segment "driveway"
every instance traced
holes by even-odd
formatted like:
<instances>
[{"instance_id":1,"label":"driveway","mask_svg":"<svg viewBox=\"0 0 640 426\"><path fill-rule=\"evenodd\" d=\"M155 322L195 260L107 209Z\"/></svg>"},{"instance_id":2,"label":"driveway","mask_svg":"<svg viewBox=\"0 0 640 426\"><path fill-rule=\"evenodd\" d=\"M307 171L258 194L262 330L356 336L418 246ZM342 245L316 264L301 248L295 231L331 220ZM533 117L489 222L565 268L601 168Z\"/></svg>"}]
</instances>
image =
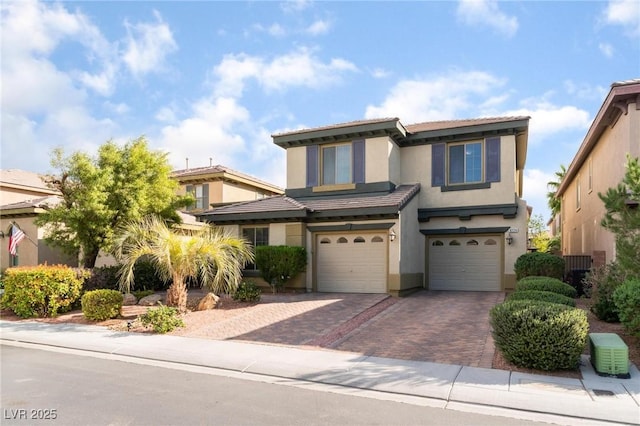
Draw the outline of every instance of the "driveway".
<instances>
[{"instance_id":1,"label":"driveway","mask_svg":"<svg viewBox=\"0 0 640 426\"><path fill-rule=\"evenodd\" d=\"M352 294L320 293L263 295L261 303L236 316L220 321L211 321L194 333L184 333L188 335L224 340L237 340L275 344L316 347L361 353L373 356L491 368L494 350L488 318L489 309L504 299L504 292L464 292L422 291L405 298L396 298L379 294Z\"/></svg>"}]
</instances>

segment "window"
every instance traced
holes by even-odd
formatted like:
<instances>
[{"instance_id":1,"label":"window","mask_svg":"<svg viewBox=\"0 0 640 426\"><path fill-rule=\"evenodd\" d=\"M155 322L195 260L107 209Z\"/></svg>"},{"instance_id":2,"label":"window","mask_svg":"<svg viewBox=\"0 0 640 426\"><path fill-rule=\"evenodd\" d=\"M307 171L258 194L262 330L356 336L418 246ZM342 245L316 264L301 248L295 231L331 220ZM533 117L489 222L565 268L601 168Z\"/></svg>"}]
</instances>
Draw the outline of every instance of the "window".
<instances>
[{"instance_id":1,"label":"window","mask_svg":"<svg viewBox=\"0 0 640 426\"><path fill-rule=\"evenodd\" d=\"M476 246L478 245L478 241L473 239L466 242L467 247L468 246Z\"/></svg>"},{"instance_id":2,"label":"window","mask_svg":"<svg viewBox=\"0 0 640 426\"><path fill-rule=\"evenodd\" d=\"M352 164L351 144L343 144L343 145L324 147L322 149L322 185L344 184L352 182L352 172L351 168Z\"/></svg>"},{"instance_id":3,"label":"window","mask_svg":"<svg viewBox=\"0 0 640 426\"><path fill-rule=\"evenodd\" d=\"M460 246L460 242L456 240L454 240L449 243L449 246Z\"/></svg>"},{"instance_id":4,"label":"window","mask_svg":"<svg viewBox=\"0 0 640 426\"><path fill-rule=\"evenodd\" d=\"M576 210L579 210L581 207L581 192L580 175L578 175L576 181Z\"/></svg>"},{"instance_id":5,"label":"window","mask_svg":"<svg viewBox=\"0 0 640 426\"><path fill-rule=\"evenodd\" d=\"M593 189L593 168L592 161L593 160L589 159L588 168L588 190L590 193Z\"/></svg>"},{"instance_id":6,"label":"window","mask_svg":"<svg viewBox=\"0 0 640 426\"><path fill-rule=\"evenodd\" d=\"M383 241L382 237L378 236L374 236L372 239L373 244L374 243L378 243L383 242Z\"/></svg>"},{"instance_id":7,"label":"window","mask_svg":"<svg viewBox=\"0 0 640 426\"><path fill-rule=\"evenodd\" d=\"M346 238L342 237L340 237L337 242L339 244L343 244L348 243L348 240Z\"/></svg>"},{"instance_id":8,"label":"window","mask_svg":"<svg viewBox=\"0 0 640 426\"><path fill-rule=\"evenodd\" d=\"M476 183L482 181L482 142L459 144L449 146L449 169L448 184Z\"/></svg>"},{"instance_id":9,"label":"window","mask_svg":"<svg viewBox=\"0 0 640 426\"><path fill-rule=\"evenodd\" d=\"M359 236L354 239L354 243L365 243L365 239L363 237Z\"/></svg>"},{"instance_id":10,"label":"window","mask_svg":"<svg viewBox=\"0 0 640 426\"><path fill-rule=\"evenodd\" d=\"M254 247L263 246L267 246L269 242L269 227L246 227L242 229L242 234L245 239ZM245 264L245 270L257 270L255 263Z\"/></svg>"},{"instance_id":11,"label":"window","mask_svg":"<svg viewBox=\"0 0 640 426\"><path fill-rule=\"evenodd\" d=\"M186 185L186 192L192 194L195 199L195 203L188 207L188 210L192 210L196 209L203 210L209 208L209 184L203 184L201 185Z\"/></svg>"},{"instance_id":12,"label":"window","mask_svg":"<svg viewBox=\"0 0 640 426\"><path fill-rule=\"evenodd\" d=\"M444 243L442 241L438 240L432 242L432 246L444 246Z\"/></svg>"},{"instance_id":13,"label":"window","mask_svg":"<svg viewBox=\"0 0 640 426\"><path fill-rule=\"evenodd\" d=\"M497 245L497 242L496 241L492 239L489 239L484 242L484 245Z\"/></svg>"}]
</instances>

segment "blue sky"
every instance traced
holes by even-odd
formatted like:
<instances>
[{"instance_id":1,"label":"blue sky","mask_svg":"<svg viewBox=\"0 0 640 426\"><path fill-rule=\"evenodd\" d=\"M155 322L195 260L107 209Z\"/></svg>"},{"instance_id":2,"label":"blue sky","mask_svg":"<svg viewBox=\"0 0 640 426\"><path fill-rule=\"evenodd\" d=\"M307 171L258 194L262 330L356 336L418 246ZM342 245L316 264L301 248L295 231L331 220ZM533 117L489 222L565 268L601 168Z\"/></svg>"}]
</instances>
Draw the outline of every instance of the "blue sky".
<instances>
[{"instance_id":1,"label":"blue sky","mask_svg":"<svg viewBox=\"0 0 640 426\"><path fill-rule=\"evenodd\" d=\"M512 115L531 115L524 199L547 220L546 184L562 163L568 166L613 82L640 77L640 1L495 2L491 0L427 2L209 2L99 2L42 2L22 0L2 2L1 166L45 173L53 171L48 161L53 147L63 147L67 153L79 150L91 153L109 138L122 143L145 134L152 148L167 151L173 167L184 168L187 156L191 167L221 164L285 186L285 151L272 144L271 133L377 117L399 117L404 124L436 120Z\"/></svg>"}]
</instances>

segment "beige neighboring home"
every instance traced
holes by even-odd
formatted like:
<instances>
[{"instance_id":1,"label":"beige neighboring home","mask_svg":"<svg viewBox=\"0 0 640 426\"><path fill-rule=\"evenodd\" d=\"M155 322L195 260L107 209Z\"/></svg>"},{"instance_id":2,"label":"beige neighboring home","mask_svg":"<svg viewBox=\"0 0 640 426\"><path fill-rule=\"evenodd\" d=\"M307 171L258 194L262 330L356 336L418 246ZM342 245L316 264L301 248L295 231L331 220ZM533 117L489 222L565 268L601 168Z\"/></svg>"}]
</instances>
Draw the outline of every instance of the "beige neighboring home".
<instances>
[{"instance_id":1,"label":"beige neighboring home","mask_svg":"<svg viewBox=\"0 0 640 426\"><path fill-rule=\"evenodd\" d=\"M522 196L523 173L526 159L529 117L499 117L422 123L405 125L397 118L365 120L273 135L273 142L287 151L287 189L282 195L220 207L198 214L200 220L211 222L249 240L255 245L295 245L305 247L308 253L307 272L293 283L305 291L407 294L421 288L440 290L498 291L515 287L514 261L527 250L527 223L529 212ZM257 276L259 271L247 270L245 276Z\"/></svg>"},{"instance_id":2,"label":"beige neighboring home","mask_svg":"<svg viewBox=\"0 0 640 426\"><path fill-rule=\"evenodd\" d=\"M613 83L609 92L588 131L577 153L568 168L565 177L558 189L557 196L562 198L560 219L561 221L562 255L585 255L592 256L594 266L599 266L614 260L616 256L614 235L599 225L605 213L604 204L598 195L619 184L624 177L627 153L634 157L640 157L640 79Z\"/></svg>"},{"instance_id":3,"label":"beige neighboring home","mask_svg":"<svg viewBox=\"0 0 640 426\"><path fill-rule=\"evenodd\" d=\"M261 199L275 195L280 195L284 193L283 189L254 177L220 165L205 167L190 168L173 171L171 176L179 182L180 186L178 194L183 195L190 193L195 197L195 204L185 210L193 214L225 205L245 201Z\"/></svg>"},{"instance_id":4,"label":"beige neighboring home","mask_svg":"<svg viewBox=\"0 0 640 426\"><path fill-rule=\"evenodd\" d=\"M4 270L11 266L35 265L44 263L53 264L66 264L72 266L78 266L77 259L67 256L59 249L48 246L44 241L45 229L35 226L34 219L49 207L60 202L61 198L57 194L57 192L46 186L39 174L15 169L0 170L0 269ZM28 236L19 244L16 256L11 256L8 250L9 238L11 228L14 223Z\"/></svg>"}]
</instances>

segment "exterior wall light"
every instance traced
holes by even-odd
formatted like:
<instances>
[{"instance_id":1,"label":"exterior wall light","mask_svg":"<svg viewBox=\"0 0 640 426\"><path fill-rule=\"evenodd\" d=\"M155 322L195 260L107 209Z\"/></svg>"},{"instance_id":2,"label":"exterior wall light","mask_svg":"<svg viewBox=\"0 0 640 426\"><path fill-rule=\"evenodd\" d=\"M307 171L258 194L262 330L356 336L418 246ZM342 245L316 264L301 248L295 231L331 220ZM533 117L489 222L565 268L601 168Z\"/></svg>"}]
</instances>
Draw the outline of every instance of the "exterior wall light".
<instances>
[{"instance_id":1,"label":"exterior wall light","mask_svg":"<svg viewBox=\"0 0 640 426\"><path fill-rule=\"evenodd\" d=\"M396 234L394 230L392 228L389 234L390 241L393 242L396 238Z\"/></svg>"},{"instance_id":2,"label":"exterior wall light","mask_svg":"<svg viewBox=\"0 0 640 426\"><path fill-rule=\"evenodd\" d=\"M510 233L506 238L506 241L508 245L511 245L512 244L514 239L513 238Z\"/></svg>"}]
</instances>

